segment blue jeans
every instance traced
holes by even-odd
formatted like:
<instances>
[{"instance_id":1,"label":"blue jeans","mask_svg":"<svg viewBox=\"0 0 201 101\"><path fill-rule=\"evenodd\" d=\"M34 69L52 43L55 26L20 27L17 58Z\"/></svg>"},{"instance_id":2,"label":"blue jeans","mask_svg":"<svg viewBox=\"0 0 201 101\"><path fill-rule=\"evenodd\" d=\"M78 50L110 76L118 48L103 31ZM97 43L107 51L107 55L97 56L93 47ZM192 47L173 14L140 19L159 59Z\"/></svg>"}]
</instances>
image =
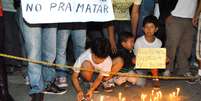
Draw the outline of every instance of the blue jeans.
<instances>
[{"instance_id":1,"label":"blue jeans","mask_svg":"<svg viewBox=\"0 0 201 101\"><path fill-rule=\"evenodd\" d=\"M154 14L155 0L142 0L142 2L140 8L140 13L138 26L137 33L137 37L139 37L143 35L144 35L143 28L142 29L143 25L143 19L147 16L151 14Z\"/></svg>"},{"instance_id":2,"label":"blue jeans","mask_svg":"<svg viewBox=\"0 0 201 101\"><path fill-rule=\"evenodd\" d=\"M84 53L85 48L86 36L86 29L76 29L72 30L64 29L60 29L62 30L58 30L57 37L57 46L56 53L57 51L56 56L56 63L59 64L64 64L65 66L66 62L66 50L69 37L71 34L71 37L73 42L74 54L76 60L80 55L83 51ZM59 70L58 70L57 74L59 75L57 76L65 76L65 73L63 71Z\"/></svg>"},{"instance_id":3,"label":"blue jeans","mask_svg":"<svg viewBox=\"0 0 201 101\"><path fill-rule=\"evenodd\" d=\"M23 37L25 42L25 47L27 55L27 58L40 61L44 61L51 62L51 63L55 60L56 54L56 38L57 24L45 25L47 26L43 27L40 25L32 24L28 24L24 19L23 21L21 10L18 10L18 19L20 26L22 30ZM56 69L50 68L47 66L42 65L29 62L28 65L28 75L31 88L29 94L38 93L40 93L46 88L47 84L52 83L55 78L55 70Z\"/></svg>"}]
</instances>

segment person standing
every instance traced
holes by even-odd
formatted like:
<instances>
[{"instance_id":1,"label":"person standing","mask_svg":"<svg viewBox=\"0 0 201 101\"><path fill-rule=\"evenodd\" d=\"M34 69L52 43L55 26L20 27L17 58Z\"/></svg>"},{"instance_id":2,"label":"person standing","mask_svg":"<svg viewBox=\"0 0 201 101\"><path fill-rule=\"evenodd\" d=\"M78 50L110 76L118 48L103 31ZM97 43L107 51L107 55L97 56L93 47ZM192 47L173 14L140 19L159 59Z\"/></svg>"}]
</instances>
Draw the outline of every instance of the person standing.
<instances>
[{"instance_id":1,"label":"person standing","mask_svg":"<svg viewBox=\"0 0 201 101\"><path fill-rule=\"evenodd\" d=\"M166 34L167 38L165 46L167 49L167 54L170 60L168 66L167 64L167 69L164 73L164 76L170 76L172 72L174 72L178 75L183 75L187 73L190 66L190 65L188 60L191 54L193 39L193 35L195 32L195 30L192 23L192 19L196 10L197 0L190 0L192 1L186 0L159 0L159 3L162 8L160 10L162 18L166 19L165 20L166 28ZM175 67L176 69L173 68Z\"/></svg>"},{"instance_id":2,"label":"person standing","mask_svg":"<svg viewBox=\"0 0 201 101\"><path fill-rule=\"evenodd\" d=\"M5 65L4 58L2 57L0 57L0 101L14 101L14 100L10 94L9 93L8 88L7 77L7 73ZM3 13L1 0L0 1L0 53L4 53L5 49L4 42L5 42L4 38L5 40L4 26Z\"/></svg>"}]
</instances>

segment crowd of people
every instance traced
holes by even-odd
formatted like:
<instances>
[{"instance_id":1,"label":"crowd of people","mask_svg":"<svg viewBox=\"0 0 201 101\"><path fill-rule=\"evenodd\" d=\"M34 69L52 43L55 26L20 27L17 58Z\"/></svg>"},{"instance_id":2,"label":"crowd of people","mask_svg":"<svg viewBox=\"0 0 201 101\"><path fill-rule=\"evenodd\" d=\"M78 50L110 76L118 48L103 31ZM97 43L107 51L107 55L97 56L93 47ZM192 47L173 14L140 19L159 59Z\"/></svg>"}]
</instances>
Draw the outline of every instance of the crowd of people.
<instances>
[{"instance_id":1,"label":"crowd of people","mask_svg":"<svg viewBox=\"0 0 201 101\"><path fill-rule=\"evenodd\" d=\"M134 85L139 86L146 86L146 78L112 76L118 72L125 73L146 75L149 73L154 76L164 75L165 76L196 76L200 79L193 79L186 82L192 84L198 81L201 83L201 57L200 39L201 29L201 0L112 0L113 9L114 9L115 20L106 22L82 22L43 24L31 24L25 21L22 15L21 0L0 0L0 53L4 53L19 56L26 57L30 59L65 65L69 63L68 58L69 54L76 61L72 63L73 69L59 68L55 68L50 66L32 63L32 62L25 63L0 57L0 101L14 101L10 94L9 95L7 80L7 69L11 65L23 66L20 63L27 66L25 75L29 88L29 94L31 98L31 101L44 101L44 94L64 94L68 85L67 81L71 81L71 80L76 92L76 101L88 100L92 97L93 93L97 93L102 86L105 92L112 92L115 87L116 86L124 84L126 86ZM157 69L147 70L143 70L135 69L137 50L140 48L160 48L163 47L167 49L167 68L161 72ZM160 87L159 79L152 79L153 87L157 89ZM190 70L197 62L198 64L196 73L191 72ZM154 12L156 12L156 5L159 5L159 16L154 16ZM67 79L67 74L70 74L72 80ZM81 84L87 84L87 87L83 88ZM74 50L69 52L68 50Z\"/></svg>"}]
</instances>

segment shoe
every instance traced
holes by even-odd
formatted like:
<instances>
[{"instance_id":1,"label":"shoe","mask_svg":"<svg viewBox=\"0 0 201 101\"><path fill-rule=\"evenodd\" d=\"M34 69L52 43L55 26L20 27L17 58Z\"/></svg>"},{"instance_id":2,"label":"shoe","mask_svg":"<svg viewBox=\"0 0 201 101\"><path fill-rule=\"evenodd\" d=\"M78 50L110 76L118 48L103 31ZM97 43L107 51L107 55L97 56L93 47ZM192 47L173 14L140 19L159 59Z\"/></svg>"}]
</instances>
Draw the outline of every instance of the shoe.
<instances>
[{"instance_id":1,"label":"shoe","mask_svg":"<svg viewBox=\"0 0 201 101\"><path fill-rule=\"evenodd\" d=\"M153 88L157 90L160 89L160 83L159 79L153 79Z\"/></svg>"},{"instance_id":2,"label":"shoe","mask_svg":"<svg viewBox=\"0 0 201 101\"><path fill-rule=\"evenodd\" d=\"M196 79L199 78L199 75L195 75L190 72L186 72L188 73L184 74L184 77L197 77L194 79L190 79L186 81L188 84L196 84L196 82L200 79Z\"/></svg>"},{"instance_id":3,"label":"shoe","mask_svg":"<svg viewBox=\"0 0 201 101\"><path fill-rule=\"evenodd\" d=\"M47 87L43 92L45 94L52 94L61 95L66 93L67 92L66 89L59 88L58 86L53 83Z\"/></svg>"},{"instance_id":4,"label":"shoe","mask_svg":"<svg viewBox=\"0 0 201 101\"><path fill-rule=\"evenodd\" d=\"M61 88L67 88L68 86L67 82L67 78L65 77L59 77L57 78L56 79L56 85Z\"/></svg>"},{"instance_id":5,"label":"shoe","mask_svg":"<svg viewBox=\"0 0 201 101\"><path fill-rule=\"evenodd\" d=\"M44 101L44 94L42 93L35 93L30 95L31 97L31 101Z\"/></svg>"},{"instance_id":6,"label":"shoe","mask_svg":"<svg viewBox=\"0 0 201 101\"><path fill-rule=\"evenodd\" d=\"M113 90L113 89L115 86L114 82L112 82L109 80L105 82L103 82L104 93L105 92L109 93L114 91Z\"/></svg>"},{"instance_id":7,"label":"shoe","mask_svg":"<svg viewBox=\"0 0 201 101\"><path fill-rule=\"evenodd\" d=\"M165 73L164 71L163 76L170 76L171 74L169 70L165 70Z\"/></svg>"}]
</instances>

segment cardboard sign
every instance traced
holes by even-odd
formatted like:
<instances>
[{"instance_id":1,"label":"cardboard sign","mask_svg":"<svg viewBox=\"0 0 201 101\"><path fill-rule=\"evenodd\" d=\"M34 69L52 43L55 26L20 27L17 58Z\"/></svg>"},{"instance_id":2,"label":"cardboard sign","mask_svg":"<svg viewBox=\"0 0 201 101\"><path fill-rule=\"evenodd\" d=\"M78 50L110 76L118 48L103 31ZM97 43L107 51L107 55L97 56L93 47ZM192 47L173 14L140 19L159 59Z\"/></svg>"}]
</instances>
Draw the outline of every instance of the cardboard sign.
<instances>
[{"instance_id":1,"label":"cardboard sign","mask_svg":"<svg viewBox=\"0 0 201 101\"><path fill-rule=\"evenodd\" d=\"M136 67L134 68L139 69L165 69L166 65L166 49L164 48L140 48L137 50L136 63Z\"/></svg>"},{"instance_id":2,"label":"cardboard sign","mask_svg":"<svg viewBox=\"0 0 201 101\"><path fill-rule=\"evenodd\" d=\"M35 24L38 23L48 23L75 22L80 22L97 21L95 22L109 21L114 20L114 15L113 11L112 2L111 0L21 0L22 4L22 8L23 14L24 19L29 23Z\"/></svg>"}]
</instances>

